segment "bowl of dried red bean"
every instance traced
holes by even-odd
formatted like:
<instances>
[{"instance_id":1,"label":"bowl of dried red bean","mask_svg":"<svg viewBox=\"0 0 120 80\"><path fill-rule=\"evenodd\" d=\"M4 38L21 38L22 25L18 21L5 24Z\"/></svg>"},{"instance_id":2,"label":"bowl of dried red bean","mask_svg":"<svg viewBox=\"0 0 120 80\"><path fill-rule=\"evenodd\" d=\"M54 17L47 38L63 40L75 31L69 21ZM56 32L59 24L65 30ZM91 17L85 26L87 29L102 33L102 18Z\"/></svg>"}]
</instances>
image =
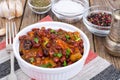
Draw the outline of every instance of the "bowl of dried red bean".
<instances>
[{"instance_id":1,"label":"bowl of dried red bean","mask_svg":"<svg viewBox=\"0 0 120 80\"><path fill-rule=\"evenodd\" d=\"M73 77L80 72L80 71L83 67L86 59L88 55L90 47L89 41L86 35L79 29L69 24L58 22L40 22L42 23L37 23L29 26L20 31L16 36L13 43L13 48L15 55L16 58L22 71L32 78L36 79L37 80L67 80Z\"/></svg>"},{"instance_id":2,"label":"bowl of dried red bean","mask_svg":"<svg viewBox=\"0 0 120 80\"><path fill-rule=\"evenodd\" d=\"M93 6L91 7L87 10L86 11L83 17L83 22L90 32L98 36L107 36L105 35L109 34L110 28L111 28L112 16L112 9L108 7L104 6Z\"/></svg>"}]
</instances>

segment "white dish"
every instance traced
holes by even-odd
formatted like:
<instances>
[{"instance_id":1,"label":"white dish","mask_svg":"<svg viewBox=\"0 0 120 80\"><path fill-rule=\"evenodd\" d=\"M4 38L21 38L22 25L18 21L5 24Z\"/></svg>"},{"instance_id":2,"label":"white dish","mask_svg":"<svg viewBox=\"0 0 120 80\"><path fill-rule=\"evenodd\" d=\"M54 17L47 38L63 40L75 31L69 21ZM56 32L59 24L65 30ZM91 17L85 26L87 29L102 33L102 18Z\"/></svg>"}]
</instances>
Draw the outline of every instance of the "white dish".
<instances>
[{"instance_id":1,"label":"white dish","mask_svg":"<svg viewBox=\"0 0 120 80\"><path fill-rule=\"evenodd\" d=\"M51 8L52 12L54 13L57 18L63 21L71 23L79 21L83 16L83 15L85 11L89 6L88 1L84 0L55 0Z\"/></svg>"},{"instance_id":2,"label":"white dish","mask_svg":"<svg viewBox=\"0 0 120 80\"><path fill-rule=\"evenodd\" d=\"M13 48L15 55L16 58L19 64L19 65L23 72L27 74L28 76L37 80L67 80L73 77L80 72L80 71L83 67L86 59L88 55L90 47L89 41L87 37L83 32L84 31L82 31L74 26L73 26L69 24L58 22L42 22L38 23L28 26L19 32L16 36L13 43ZM44 68L35 66L28 63L21 58L19 54L19 36L23 35L25 34L33 28L40 28L44 26L46 28L58 29L60 28L67 31L76 31L80 32L80 34L83 40L84 44L84 54L82 58L78 61L68 66L59 68Z\"/></svg>"}]
</instances>

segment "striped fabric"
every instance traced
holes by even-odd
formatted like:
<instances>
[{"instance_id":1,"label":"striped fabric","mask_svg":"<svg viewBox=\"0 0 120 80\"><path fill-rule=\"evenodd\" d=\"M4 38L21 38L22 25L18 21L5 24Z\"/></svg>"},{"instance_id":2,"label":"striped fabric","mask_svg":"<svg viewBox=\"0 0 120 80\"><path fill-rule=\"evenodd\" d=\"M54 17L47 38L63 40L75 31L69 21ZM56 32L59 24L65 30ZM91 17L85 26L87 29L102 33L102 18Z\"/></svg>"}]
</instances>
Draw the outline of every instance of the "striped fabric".
<instances>
[{"instance_id":1,"label":"striped fabric","mask_svg":"<svg viewBox=\"0 0 120 80\"><path fill-rule=\"evenodd\" d=\"M114 66L104 59L98 56L94 53L91 50L85 63L85 64L84 68L74 77L71 79L69 80L120 80L119 77L120 79L120 71L114 68ZM4 47L6 46L1 47L3 48L0 47L0 80L7 80L7 76L10 72L10 65L9 54L7 54ZM18 64L16 60L15 61L15 68L18 79L19 80L34 80L32 79L22 72L22 70L20 69ZM47 21L52 20L48 15L47 17L42 20L42 21L46 21L47 19ZM1 44L0 42L0 46L5 45L5 41L3 40Z\"/></svg>"}]
</instances>

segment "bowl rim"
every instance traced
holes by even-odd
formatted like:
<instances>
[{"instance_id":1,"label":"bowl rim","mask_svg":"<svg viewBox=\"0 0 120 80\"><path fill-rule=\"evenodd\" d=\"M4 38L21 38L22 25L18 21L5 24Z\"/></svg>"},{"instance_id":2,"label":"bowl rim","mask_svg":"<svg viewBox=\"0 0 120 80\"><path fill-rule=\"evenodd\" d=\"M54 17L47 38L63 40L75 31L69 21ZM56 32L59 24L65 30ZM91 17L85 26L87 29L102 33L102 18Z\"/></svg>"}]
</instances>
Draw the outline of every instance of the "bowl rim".
<instances>
[{"instance_id":1,"label":"bowl rim","mask_svg":"<svg viewBox=\"0 0 120 80\"><path fill-rule=\"evenodd\" d=\"M40 8L43 9L50 7L52 4L52 0L50 0L50 4L46 6L40 7L33 6L30 2L32 0L28 0L28 5L33 8L40 9Z\"/></svg>"},{"instance_id":2,"label":"bowl rim","mask_svg":"<svg viewBox=\"0 0 120 80\"><path fill-rule=\"evenodd\" d=\"M52 5L52 11L55 15L56 13L62 16L70 18L83 15L83 13L84 13L86 9L84 11L80 13L78 13L74 15L70 16L72 15L66 15L69 14L73 14L71 13L66 13L66 14L59 12L56 11L53 7L55 4ZM81 1L79 0L80 1L76 0L72 0L78 3L80 3L86 8L87 8L87 2L86 5Z\"/></svg>"},{"instance_id":3,"label":"bowl rim","mask_svg":"<svg viewBox=\"0 0 120 80\"><path fill-rule=\"evenodd\" d=\"M87 9L86 10L84 15L83 13L83 19L87 24L91 25L96 28L99 28L110 29L111 25L109 26L99 26L94 24L87 20L87 16L90 15L86 13L90 13L88 11L93 8L102 7L106 7L112 10L112 11L102 10L104 11L100 10L95 10L91 12L94 12L98 11L105 12L109 12L109 15L110 13L112 17L113 10L113 9L107 6L103 5L104 6L99 5L95 5L93 6L92 6ZM86 16L86 14L87 14L87 15ZM112 22L111 23L112 25Z\"/></svg>"},{"instance_id":4,"label":"bowl rim","mask_svg":"<svg viewBox=\"0 0 120 80\"><path fill-rule=\"evenodd\" d=\"M78 64L83 60L85 60L85 59L88 55L90 49L90 44L88 39L86 35L81 29L77 28L74 26L66 23L53 21L48 21L44 22L41 22L30 25L27 26L18 33L14 39L13 44L13 50L16 58L21 61L25 63L27 65L32 68L36 68L37 70L46 71L49 73L51 73L51 70L53 74L54 73L57 71L61 71L62 73L65 69L69 68L69 69L74 66ZM21 56L16 54L18 54L16 50L16 46L15 46L17 41L20 42L18 40L21 33L29 27L31 27L31 29L36 25L43 24L47 24L45 23L50 24L48 23L53 24L61 24L69 26L80 32L80 34L82 34L86 41L87 45L86 53L87 55L83 55L81 59L74 63L70 65L64 67L54 68L46 68L35 66L27 62L20 57Z\"/></svg>"}]
</instances>

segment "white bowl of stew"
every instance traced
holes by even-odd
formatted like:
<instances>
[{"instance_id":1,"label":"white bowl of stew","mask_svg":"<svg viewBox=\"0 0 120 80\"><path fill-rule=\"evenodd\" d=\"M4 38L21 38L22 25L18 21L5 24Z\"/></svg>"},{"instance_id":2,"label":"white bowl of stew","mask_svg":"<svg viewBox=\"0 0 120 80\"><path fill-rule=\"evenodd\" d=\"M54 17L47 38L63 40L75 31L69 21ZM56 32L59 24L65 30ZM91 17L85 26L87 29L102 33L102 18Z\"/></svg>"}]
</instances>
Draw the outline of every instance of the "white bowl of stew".
<instances>
[{"instance_id":1,"label":"white bowl of stew","mask_svg":"<svg viewBox=\"0 0 120 80\"><path fill-rule=\"evenodd\" d=\"M42 22L34 24L28 26L19 32L16 36L13 43L13 48L15 55L16 58L20 67L24 73L26 73L28 76L37 80L67 80L73 77L78 74L83 67L86 59L88 55L90 47L89 41L87 37L84 32L72 25L60 22ZM20 47L20 40L19 40L21 36L28 34L28 32L29 32L33 29L42 29L43 27L49 31L49 29L52 33L54 29L55 30L57 31L57 30L61 29L68 32L79 32L81 38L83 42L83 48L84 46L83 52L81 58L73 63L72 63L68 65L68 63L66 66L66 62L62 62L64 63L64 66L61 66L57 65L53 67L46 67L35 65L35 63L29 63L29 61L24 59L23 56L21 58ZM58 61L56 64L59 63ZM68 38L68 36L65 37ZM50 48L52 46L51 44ZM59 57L61 57L60 54ZM27 49L29 48L28 46ZM33 59L32 62L34 61ZM79 38L78 40L80 40ZM27 57L26 55L25 57Z\"/></svg>"}]
</instances>

